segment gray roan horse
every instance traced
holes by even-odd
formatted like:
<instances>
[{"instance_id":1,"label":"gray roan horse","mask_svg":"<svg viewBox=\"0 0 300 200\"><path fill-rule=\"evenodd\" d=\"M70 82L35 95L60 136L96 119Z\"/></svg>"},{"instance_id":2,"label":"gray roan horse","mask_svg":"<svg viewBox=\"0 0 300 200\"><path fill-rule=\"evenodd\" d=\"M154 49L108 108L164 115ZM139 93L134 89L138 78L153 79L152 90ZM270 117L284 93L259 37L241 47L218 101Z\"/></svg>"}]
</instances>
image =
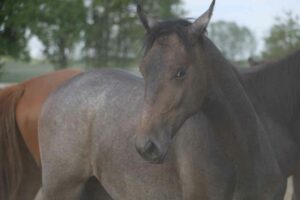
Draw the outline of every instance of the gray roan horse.
<instances>
[{"instance_id":1,"label":"gray roan horse","mask_svg":"<svg viewBox=\"0 0 300 200\"><path fill-rule=\"evenodd\" d=\"M70 81L52 94L45 104L40 121L39 129L43 171L43 191L44 199L78 199L85 181L92 175L96 176L113 199L131 200L176 199L192 200L205 199L274 199L284 180L280 172L282 164L277 158L277 153L282 153L282 160L289 151L281 146L290 146L277 143L272 146L270 137L273 133L279 134L280 131L272 131L272 127L263 127L261 118L267 117L267 112L256 112L259 106L253 106L233 68L204 34L212 12L212 7L193 23L182 20L160 23L150 27L140 9L141 18L148 31L146 54L141 65L146 84L139 78L121 71L109 70L92 71L81 75ZM158 165L154 165L141 159L134 149L135 142L140 154L150 162L164 162ZM274 150L277 145L282 148ZM173 142L170 138L176 135ZM136 124L140 124L137 130ZM135 140L136 131L138 135Z\"/></svg>"}]
</instances>

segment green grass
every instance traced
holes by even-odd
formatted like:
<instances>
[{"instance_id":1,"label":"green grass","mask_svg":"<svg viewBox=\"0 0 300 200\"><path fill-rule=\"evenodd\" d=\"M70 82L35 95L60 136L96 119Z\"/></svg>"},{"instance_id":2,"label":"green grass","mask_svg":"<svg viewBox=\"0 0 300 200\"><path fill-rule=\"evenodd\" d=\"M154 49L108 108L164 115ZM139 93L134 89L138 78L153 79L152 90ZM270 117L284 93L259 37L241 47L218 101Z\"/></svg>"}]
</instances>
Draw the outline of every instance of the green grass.
<instances>
[{"instance_id":1,"label":"green grass","mask_svg":"<svg viewBox=\"0 0 300 200\"><path fill-rule=\"evenodd\" d=\"M33 60L29 62L16 61L14 60L6 59L3 68L1 69L0 82L3 83L12 83L21 82L32 78L49 72L54 71L54 69L53 65L46 61L34 60ZM84 64L82 63L78 63L74 62L69 65L73 67L71 68L79 68L84 69Z\"/></svg>"},{"instance_id":2,"label":"green grass","mask_svg":"<svg viewBox=\"0 0 300 200\"><path fill-rule=\"evenodd\" d=\"M6 60L4 65L2 69L1 70L0 82L8 83L15 82L20 82L31 78L54 70L53 66L51 64L44 62L40 61L36 61L34 60L30 62L25 62L10 60Z\"/></svg>"},{"instance_id":3,"label":"green grass","mask_svg":"<svg viewBox=\"0 0 300 200\"><path fill-rule=\"evenodd\" d=\"M0 83L15 83L24 81L40 75L54 71L54 66L48 62L47 61L33 60L29 61L31 62L27 62L17 61L9 59L3 59L3 60L5 64L1 70L0 79ZM69 63L70 68L78 68L84 70L85 70L87 65L83 62L75 62L75 61ZM137 69L137 64L133 62L133 63L128 64L126 62L125 66L132 66L127 68L127 69L135 74L139 74L138 70ZM120 67L124 69L124 67L124 65ZM120 68L119 64L114 66L119 66ZM86 68L90 69L92 68Z\"/></svg>"}]
</instances>

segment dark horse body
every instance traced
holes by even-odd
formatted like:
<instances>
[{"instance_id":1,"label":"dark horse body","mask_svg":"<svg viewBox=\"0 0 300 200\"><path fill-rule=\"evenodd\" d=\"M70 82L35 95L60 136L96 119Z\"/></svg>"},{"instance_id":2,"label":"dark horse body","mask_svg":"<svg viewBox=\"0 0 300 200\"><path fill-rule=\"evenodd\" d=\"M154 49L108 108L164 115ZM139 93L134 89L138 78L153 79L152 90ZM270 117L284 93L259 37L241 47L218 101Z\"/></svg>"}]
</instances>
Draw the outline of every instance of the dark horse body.
<instances>
[{"instance_id":1,"label":"dark horse body","mask_svg":"<svg viewBox=\"0 0 300 200\"><path fill-rule=\"evenodd\" d=\"M106 70L89 72L83 74L70 81L52 94L45 104L40 121L40 138L43 172L43 194L45 200L51 200L78 199L85 181L91 176L95 175L113 199L132 200L136 199L151 200L179 199L188 200L211 199L216 200L242 199L261 200L276 199L277 192L284 188L285 178L289 174L288 170L294 168L297 162L292 157L297 156L296 141L292 141L284 135L289 128L282 124L282 129L273 126L275 122L265 109L258 110L259 118L255 111L261 107L265 107L259 99L259 95L249 92L250 99L256 101L253 107L242 85L238 76L233 69L220 55L205 36L204 43L208 49L213 47L213 51L201 54L209 59L215 78L219 83L216 87L217 91L208 91L207 97L203 99L203 106L189 117L184 123L178 125L179 130L173 142L164 142L168 146L157 149L148 143L143 150L141 143L147 140L139 140L138 148L140 153L148 160L156 162L164 160L163 164L157 165L150 164L139 157L134 148L136 127L141 116L150 121L156 118L146 118L150 115L145 115L145 104L143 100L144 87L148 88L148 78L145 85L141 79L121 71ZM168 148L168 156L157 159L163 148ZM287 143L276 141L275 137L287 139ZM247 79L246 88L251 88L251 79ZM178 43L178 39L173 34L171 40ZM160 142L167 137L161 136L157 138ZM210 61L210 56L219 56ZM261 85L262 92L266 85ZM283 93L288 91L281 88ZM158 63L152 67L159 67ZM262 127L263 122L268 125ZM147 111L152 110L148 107ZM143 111L142 115L138 114Z\"/></svg>"},{"instance_id":2,"label":"dark horse body","mask_svg":"<svg viewBox=\"0 0 300 200\"><path fill-rule=\"evenodd\" d=\"M294 189L293 200L300 199L300 115L300 50L299 50L289 56L279 61L260 65L246 70L242 70L239 72L244 80L244 84L247 92L258 112L262 121L265 126L275 154L281 170L285 177L293 175Z\"/></svg>"}]
</instances>

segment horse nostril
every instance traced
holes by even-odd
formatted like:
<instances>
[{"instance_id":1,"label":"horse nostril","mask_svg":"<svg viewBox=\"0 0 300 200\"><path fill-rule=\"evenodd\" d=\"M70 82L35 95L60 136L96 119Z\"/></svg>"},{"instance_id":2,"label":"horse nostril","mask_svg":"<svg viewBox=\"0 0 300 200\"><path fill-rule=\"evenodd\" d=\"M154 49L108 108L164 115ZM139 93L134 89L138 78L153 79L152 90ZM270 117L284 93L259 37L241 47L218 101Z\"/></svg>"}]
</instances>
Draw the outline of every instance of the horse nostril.
<instances>
[{"instance_id":1,"label":"horse nostril","mask_svg":"<svg viewBox=\"0 0 300 200\"><path fill-rule=\"evenodd\" d=\"M154 163L158 163L161 162L162 157L161 153L159 149L156 144L149 139L143 140L140 138L137 140L136 147L140 155L146 160Z\"/></svg>"},{"instance_id":2,"label":"horse nostril","mask_svg":"<svg viewBox=\"0 0 300 200\"><path fill-rule=\"evenodd\" d=\"M144 147L144 153L149 153L158 151L157 150L157 149L154 143L149 140L149 142L148 140Z\"/></svg>"},{"instance_id":3,"label":"horse nostril","mask_svg":"<svg viewBox=\"0 0 300 200\"><path fill-rule=\"evenodd\" d=\"M161 156L161 154L157 146L153 142L149 140L146 144L145 144L143 153L148 159L149 160L155 161L156 160L160 158Z\"/></svg>"}]
</instances>

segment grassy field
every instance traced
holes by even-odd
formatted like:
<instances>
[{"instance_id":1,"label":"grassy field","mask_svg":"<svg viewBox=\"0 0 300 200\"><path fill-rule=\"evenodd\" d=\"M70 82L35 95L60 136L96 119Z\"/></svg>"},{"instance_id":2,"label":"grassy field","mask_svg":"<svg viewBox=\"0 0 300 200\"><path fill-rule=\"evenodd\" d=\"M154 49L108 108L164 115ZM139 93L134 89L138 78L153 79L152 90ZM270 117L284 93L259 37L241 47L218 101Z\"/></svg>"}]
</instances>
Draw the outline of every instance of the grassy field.
<instances>
[{"instance_id":1,"label":"grassy field","mask_svg":"<svg viewBox=\"0 0 300 200\"><path fill-rule=\"evenodd\" d=\"M19 82L28 79L32 78L32 77L40 75L54 70L53 66L48 63L47 63L40 61L32 61L28 63L24 62L17 61L7 60L4 66L1 70L0 82L8 83L15 82Z\"/></svg>"},{"instance_id":2,"label":"grassy field","mask_svg":"<svg viewBox=\"0 0 300 200\"><path fill-rule=\"evenodd\" d=\"M25 62L10 60L5 60L5 64L3 68L1 69L0 78L0 83L15 83L23 81L49 72L54 71L54 67L48 62L47 61L33 60L29 62ZM82 62L72 62L74 63L70 63L71 68L75 68L85 70L86 68L84 63ZM132 67L128 69L128 70L136 74L138 74L138 72L137 67Z\"/></svg>"},{"instance_id":3,"label":"grassy field","mask_svg":"<svg viewBox=\"0 0 300 200\"><path fill-rule=\"evenodd\" d=\"M54 71L54 67L50 63L45 61L33 60L29 62L25 62L10 60L5 60L5 64L3 68L1 69L0 82L3 83L11 83L20 82L31 78L37 76L53 71ZM84 65L81 63L74 63L70 66L72 66L72 68L79 68L83 69Z\"/></svg>"}]
</instances>

